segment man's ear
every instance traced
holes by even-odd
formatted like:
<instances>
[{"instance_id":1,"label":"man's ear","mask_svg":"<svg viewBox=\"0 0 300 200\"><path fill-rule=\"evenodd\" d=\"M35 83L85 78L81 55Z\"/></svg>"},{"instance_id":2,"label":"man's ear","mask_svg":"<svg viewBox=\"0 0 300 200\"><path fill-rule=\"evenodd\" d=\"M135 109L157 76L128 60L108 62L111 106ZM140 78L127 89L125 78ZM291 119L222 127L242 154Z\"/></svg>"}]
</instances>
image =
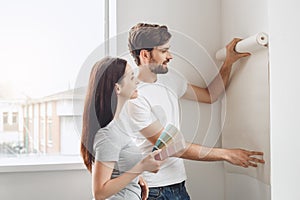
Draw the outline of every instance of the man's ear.
<instances>
[{"instance_id":1,"label":"man's ear","mask_svg":"<svg viewBox=\"0 0 300 200\"><path fill-rule=\"evenodd\" d=\"M119 84L117 82L115 85L115 88L114 88L117 95L119 95L121 91L121 88Z\"/></svg>"},{"instance_id":2,"label":"man's ear","mask_svg":"<svg viewBox=\"0 0 300 200\"><path fill-rule=\"evenodd\" d=\"M143 64L149 64L150 58L151 60L151 56L150 52L144 49L143 48L140 52L140 59Z\"/></svg>"}]
</instances>

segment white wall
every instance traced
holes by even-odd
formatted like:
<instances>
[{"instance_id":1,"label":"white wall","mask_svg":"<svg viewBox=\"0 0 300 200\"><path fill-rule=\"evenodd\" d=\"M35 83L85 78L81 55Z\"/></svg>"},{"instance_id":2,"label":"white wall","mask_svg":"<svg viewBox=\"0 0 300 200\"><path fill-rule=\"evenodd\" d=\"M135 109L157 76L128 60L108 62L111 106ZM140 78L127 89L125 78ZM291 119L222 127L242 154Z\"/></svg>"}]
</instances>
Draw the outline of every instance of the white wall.
<instances>
[{"instance_id":1,"label":"white wall","mask_svg":"<svg viewBox=\"0 0 300 200\"><path fill-rule=\"evenodd\" d=\"M154 0L150 1L132 0L129 1L117 1L117 18L118 48L118 55L122 55L128 59L134 65L128 51L127 42L128 32L131 27L139 22L144 22L164 24L168 26L172 33L171 48L174 58L169 65L183 74L191 82L198 85L205 86L205 82L210 80L218 70L209 56L213 56L221 41L220 32L220 0L190 0L186 1L178 0ZM217 103L213 105L199 105L193 102L182 101L181 106L183 114L183 119L182 130L188 140L209 145L215 145L219 139L220 116L220 105ZM196 162L186 161L186 168L188 175L187 186L192 199L209 199L218 200L223 199L224 193L224 184L223 163L212 163Z\"/></svg>"},{"instance_id":2,"label":"white wall","mask_svg":"<svg viewBox=\"0 0 300 200\"><path fill-rule=\"evenodd\" d=\"M269 8L270 40L270 76L271 98L271 172L272 200L300 199L299 181L300 175L300 167L299 154L300 150L299 139L299 129L300 97L299 93L300 89L299 76L300 72L298 63L300 42L299 37L300 33L299 24L300 15L299 10L300 6L299 1L293 0L279 1L268 0Z\"/></svg>"},{"instance_id":3,"label":"white wall","mask_svg":"<svg viewBox=\"0 0 300 200\"><path fill-rule=\"evenodd\" d=\"M24 172L0 173L0 198L4 200L15 200L19 199L30 200L36 200L40 199L47 200L65 200L70 199L75 200L92 199L91 186L91 177L87 170L83 169L84 170L68 170L54 171L32 172Z\"/></svg>"}]
</instances>

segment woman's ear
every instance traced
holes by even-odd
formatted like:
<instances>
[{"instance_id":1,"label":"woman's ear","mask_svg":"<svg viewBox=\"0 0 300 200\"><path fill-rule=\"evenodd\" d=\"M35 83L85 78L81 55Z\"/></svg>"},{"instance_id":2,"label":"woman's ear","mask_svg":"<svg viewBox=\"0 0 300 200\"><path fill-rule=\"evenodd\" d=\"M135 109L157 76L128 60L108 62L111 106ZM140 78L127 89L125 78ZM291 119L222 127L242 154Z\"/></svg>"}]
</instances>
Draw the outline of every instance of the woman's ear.
<instances>
[{"instance_id":1,"label":"woman's ear","mask_svg":"<svg viewBox=\"0 0 300 200\"><path fill-rule=\"evenodd\" d=\"M117 82L115 85L115 91L117 95L119 95L121 91L121 88L119 84Z\"/></svg>"}]
</instances>

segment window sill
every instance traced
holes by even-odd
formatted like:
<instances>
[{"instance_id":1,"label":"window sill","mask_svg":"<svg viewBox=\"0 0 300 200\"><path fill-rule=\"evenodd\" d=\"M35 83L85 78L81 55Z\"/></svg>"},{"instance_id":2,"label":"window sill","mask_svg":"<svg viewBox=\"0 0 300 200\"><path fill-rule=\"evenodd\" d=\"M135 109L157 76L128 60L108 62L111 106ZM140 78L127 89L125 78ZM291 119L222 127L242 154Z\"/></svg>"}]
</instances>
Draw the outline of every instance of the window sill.
<instances>
[{"instance_id":1,"label":"window sill","mask_svg":"<svg viewBox=\"0 0 300 200\"><path fill-rule=\"evenodd\" d=\"M42 155L44 156L27 156L8 158L0 158L0 173L23 172L27 172L48 171L55 171L78 170L86 170L86 168L82 161L82 158L79 156L48 156Z\"/></svg>"}]
</instances>

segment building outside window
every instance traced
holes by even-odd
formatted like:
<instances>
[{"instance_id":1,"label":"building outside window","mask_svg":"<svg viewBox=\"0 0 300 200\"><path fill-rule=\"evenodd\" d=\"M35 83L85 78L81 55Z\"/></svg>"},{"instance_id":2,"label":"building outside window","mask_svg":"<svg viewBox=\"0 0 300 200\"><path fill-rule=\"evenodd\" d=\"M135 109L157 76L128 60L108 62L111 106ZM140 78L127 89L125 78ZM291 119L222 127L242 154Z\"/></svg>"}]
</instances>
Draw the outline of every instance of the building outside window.
<instances>
[{"instance_id":1,"label":"building outside window","mask_svg":"<svg viewBox=\"0 0 300 200\"><path fill-rule=\"evenodd\" d=\"M8 112L3 112L3 124L6 125L8 124Z\"/></svg>"}]
</instances>

